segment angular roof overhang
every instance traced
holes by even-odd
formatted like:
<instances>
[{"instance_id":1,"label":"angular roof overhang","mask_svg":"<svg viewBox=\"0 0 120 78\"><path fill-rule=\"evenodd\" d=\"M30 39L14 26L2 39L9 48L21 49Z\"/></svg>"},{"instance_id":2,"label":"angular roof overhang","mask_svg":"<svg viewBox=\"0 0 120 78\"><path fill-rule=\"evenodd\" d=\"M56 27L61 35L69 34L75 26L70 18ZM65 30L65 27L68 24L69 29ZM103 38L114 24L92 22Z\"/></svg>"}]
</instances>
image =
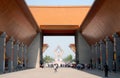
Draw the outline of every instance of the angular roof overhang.
<instances>
[{"instance_id":1,"label":"angular roof overhang","mask_svg":"<svg viewBox=\"0 0 120 78\"><path fill-rule=\"evenodd\" d=\"M67 7L33 7L29 10L27 5L25 4L24 0L1 0L0 3L0 32L7 32L8 36L12 36L17 40L19 40L24 43L29 45L38 32L44 32L47 34L51 33L52 34L62 34L60 33L65 34L67 32L71 32L66 34L71 34L73 31L75 34L75 30L72 30L68 28L71 28L67 25L71 25L75 27L76 27L76 25L80 27L80 31L83 36L90 45L94 44L100 40L103 40L106 36L110 36L112 40L112 34L116 32L120 33L120 21L119 23L120 17L120 4L119 6L120 0L96 0L89 13L87 14L87 12L89 11L90 7ZM56 29L53 27L53 29L44 29L44 27L48 26L55 26L56 24ZM66 26L69 30L65 30L59 27L60 26ZM40 15L42 16L37 16ZM43 30L42 28L43 25ZM32 16L31 14L32 12ZM63 17L62 15L63 13ZM87 16L86 18L86 14ZM84 19L85 17L85 21ZM59 33L57 32L61 32ZM66 32L63 32L64 31Z\"/></svg>"},{"instance_id":2,"label":"angular roof overhang","mask_svg":"<svg viewBox=\"0 0 120 78\"><path fill-rule=\"evenodd\" d=\"M44 53L47 49L49 46L48 44L43 44L42 52Z\"/></svg>"},{"instance_id":3,"label":"angular roof overhang","mask_svg":"<svg viewBox=\"0 0 120 78\"><path fill-rule=\"evenodd\" d=\"M71 50L72 50L75 54L76 50L75 44L70 44L69 46Z\"/></svg>"},{"instance_id":4,"label":"angular roof overhang","mask_svg":"<svg viewBox=\"0 0 120 78\"><path fill-rule=\"evenodd\" d=\"M113 40L113 36L112 38L113 33L118 32L120 35L120 21L119 23L120 17L120 0L96 0L94 4L91 8L91 9L85 19L81 26L80 31L88 43L92 45L92 44L96 44L94 43L101 41L99 40L104 40L106 36L108 36L112 39L110 40Z\"/></svg>"},{"instance_id":5,"label":"angular roof overhang","mask_svg":"<svg viewBox=\"0 0 120 78\"><path fill-rule=\"evenodd\" d=\"M38 31L40 32L38 27L29 10L27 6L24 1L25 0L0 0L0 32L6 32L9 37L8 38L12 36L16 39L14 40L19 40L19 41L24 43L25 44L29 45L33 39L36 35Z\"/></svg>"}]
</instances>

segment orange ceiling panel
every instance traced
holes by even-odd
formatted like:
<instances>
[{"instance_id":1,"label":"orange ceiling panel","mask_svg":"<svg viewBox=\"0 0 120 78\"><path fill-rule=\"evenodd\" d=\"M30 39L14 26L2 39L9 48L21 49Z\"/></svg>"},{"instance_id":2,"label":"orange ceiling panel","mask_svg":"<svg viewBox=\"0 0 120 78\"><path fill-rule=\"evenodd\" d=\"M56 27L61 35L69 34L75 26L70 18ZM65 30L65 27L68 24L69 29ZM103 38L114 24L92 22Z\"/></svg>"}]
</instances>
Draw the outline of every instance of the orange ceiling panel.
<instances>
[{"instance_id":1,"label":"orange ceiling panel","mask_svg":"<svg viewBox=\"0 0 120 78\"><path fill-rule=\"evenodd\" d=\"M37 23L39 26L42 25L78 25L80 26L87 14L90 8L90 6L29 6L29 8L34 17L37 22Z\"/></svg>"}]
</instances>

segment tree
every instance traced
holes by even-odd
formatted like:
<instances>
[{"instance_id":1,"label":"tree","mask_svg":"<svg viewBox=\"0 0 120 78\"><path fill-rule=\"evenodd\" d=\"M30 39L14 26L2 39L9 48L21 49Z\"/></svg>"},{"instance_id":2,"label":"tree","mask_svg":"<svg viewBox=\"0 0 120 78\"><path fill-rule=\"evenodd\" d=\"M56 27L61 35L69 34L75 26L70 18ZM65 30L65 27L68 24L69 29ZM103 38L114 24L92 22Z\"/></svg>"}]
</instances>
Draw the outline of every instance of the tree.
<instances>
[{"instance_id":1,"label":"tree","mask_svg":"<svg viewBox=\"0 0 120 78\"><path fill-rule=\"evenodd\" d=\"M65 63L66 62L71 62L72 60L72 55L71 54L69 55L63 59Z\"/></svg>"},{"instance_id":2,"label":"tree","mask_svg":"<svg viewBox=\"0 0 120 78\"><path fill-rule=\"evenodd\" d=\"M45 63L48 63L53 61L55 60L51 57L46 55L43 59Z\"/></svg>"}]
</instances>

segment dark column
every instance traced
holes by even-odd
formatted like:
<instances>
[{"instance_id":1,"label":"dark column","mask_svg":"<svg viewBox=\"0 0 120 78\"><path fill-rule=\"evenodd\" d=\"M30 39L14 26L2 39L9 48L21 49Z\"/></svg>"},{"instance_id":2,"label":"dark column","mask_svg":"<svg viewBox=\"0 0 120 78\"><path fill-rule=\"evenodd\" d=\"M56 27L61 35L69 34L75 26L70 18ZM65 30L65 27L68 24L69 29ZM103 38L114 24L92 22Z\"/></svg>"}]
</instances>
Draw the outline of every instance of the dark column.
<instances>
[{"instance_id":1,"label":"dark column","mask_svg":"<svg viewBox=\"0 0 120 78\"><path fill-rule=\"evenodd\" d=\"M24 62L23 60L24 64L23 62L24 65L24 68L28 67L27 66L27 62L26 64L27 60L27 45L24 45L24 51L23 56Z\"/></svg>"},{"instance_id":2,"label":"dark column","mask_svg":"<svg viewBox=\"0 0 120 78\"><path fill-rule=\"evenodd\" d=\"M43 36L41 31L40 36L40 65L43 65L44 61L43 60L43 49L42 51L43 47Z\"/></svg>"},{"instance_id":3,"label":"dark column","mask_svg":"<svg viewBox=\"0 0 120 78\"><path fill-rule=\"evenodd\" d=\"M0 72L3 72L1 73L5 72L5 53L6 49L5 51L6 47L5 48L6 44L6 36L7 36L5 32L4 33L3 32L1 36L0 34Z\"/></svg>"},{"instance_id":4,"label":"dark column","mask_svg":"<svg viewBox=\"0 0 120 78\"><path fill-rule=\"evenodd\" d=\"M91 50L92 54L92 64L93 68L95 68L96 60L96 56L95 49L95 45L92 45L91 48L92 52Z\"/></svg>"},{"instance_id":5,"label":"dark column","mask_svg":"<svg viewBox=\"0 0 120 78\"><path fill-rule=\"evenodd\" d=\"M78 42L78 38L79 34L78 35L79 31L78 30L76 31L75 40L76 52L76 64L80 63L79 62L79 53L78 46L79 46Z\"/></svg>"},{"instance_id":6,"label":"dark column","mask_svg":"<svg viewBox=\"0 0 120 78\"><path fill-rule=\"evenodd\" d=\"M106 45L105 44L102 40L99 42L100 46L100 51L102 56L101 65L102 70L104 65L105 65L106 61Z\"/></svg>"},{"instance_id":7,"label":"dark column","mask_svg":"<svg viewBox=\"0 0 120 78\"><path fill-rule=\"evenodd\" d=\"M6 55L8 59L8 69L11 73L13 70L13 46L14 38L12 36L7 43L6 48Z\"/></svg>"},{"instance_id":8,"label":"dark column","mask_svg":"<svg viewBox=\"0 0 120 78\"><path fill-rule=\"evenodd\" d=\"M107 37L105 38L106 44L106 58L107 56L106 60L107 58L107 63L110 71L114 70L113 69L113 56L114 50L114 46L112 42L109 37Z\"/></svg>"},{"instance_id":9,"label":"dark column","mask_svg":"<svg viewBox=\"0 0 120 78\"><path fill-rule=\"evenodd\" d=\"M120 38L116 32L114 35L113 33L114 43L114 52L116 52L116 70L119 71L120 71Z\"/></svg>"},{"instance_id":10,"label":"dark column","mask_svg":"<svg viewBox=\"0 0 120 78\"><path fill-rule=\"evenodd\" d=\"M99 69L101 65L100 64L100 47L98 43L96 43L95 46L96 58L96 68Z\"/></svg>"},{"instance_id":11,"label":"dark column","mask_svg":"<svg viewBox=\"0 0 120 78\"><path fill-rule=\"evenodd\" d=\"M19 53L18 53L20 64L23 65L23 52L24 54L23 50L24 52L23 48L24 44L22 42L20 45Z\"/></svg>"},{"instance_id":12,"label":"dark column","mask_svg":"<svg viewBox=\"0 0 120 78\"><path fill-rule=\"evenodd\" d=\"M14 70L16 70L18 63L18 58L19 46L20 42L18 40L16 43L15 41L14 48L13 61L13 66Z\"/></svg>"}]
</instances>

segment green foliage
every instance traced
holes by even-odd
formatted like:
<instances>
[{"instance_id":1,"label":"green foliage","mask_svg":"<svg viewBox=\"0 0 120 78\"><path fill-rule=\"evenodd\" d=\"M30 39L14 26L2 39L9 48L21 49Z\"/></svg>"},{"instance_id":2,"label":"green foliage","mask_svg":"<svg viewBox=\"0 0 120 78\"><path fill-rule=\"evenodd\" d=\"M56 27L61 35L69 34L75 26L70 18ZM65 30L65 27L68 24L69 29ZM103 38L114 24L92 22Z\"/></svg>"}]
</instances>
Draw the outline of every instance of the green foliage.
<instances>
[{"instance_id":1,"label":"green foliage","mask_svg":"<svg viewBox=\"0 0 120 78\"><path fill-rule=\"evenodd\" d=\"M70 62L74 59L72 59L72 55L71 54L69 55L62 60L65 62Z\"/></svg>"},{"instance_id":2,"label":"green foliage","mask_svg":"<svg viewBox=\"0 0 120 78\"><path fill-rule=\"evenodd\" d=\"M75 62L75 58L71 60L71 62Z\"/></svg>"},{"instance_id":3,"label":"green foliage","mask_svg":"<svg viewBox=\"0 0 120 78\"><path fill-rule=\"evenodd\" d=\"M55 60L51 57L46 55L43 59L45 63L48 63L53 61Z\"/></svg>"}]
</instances>

